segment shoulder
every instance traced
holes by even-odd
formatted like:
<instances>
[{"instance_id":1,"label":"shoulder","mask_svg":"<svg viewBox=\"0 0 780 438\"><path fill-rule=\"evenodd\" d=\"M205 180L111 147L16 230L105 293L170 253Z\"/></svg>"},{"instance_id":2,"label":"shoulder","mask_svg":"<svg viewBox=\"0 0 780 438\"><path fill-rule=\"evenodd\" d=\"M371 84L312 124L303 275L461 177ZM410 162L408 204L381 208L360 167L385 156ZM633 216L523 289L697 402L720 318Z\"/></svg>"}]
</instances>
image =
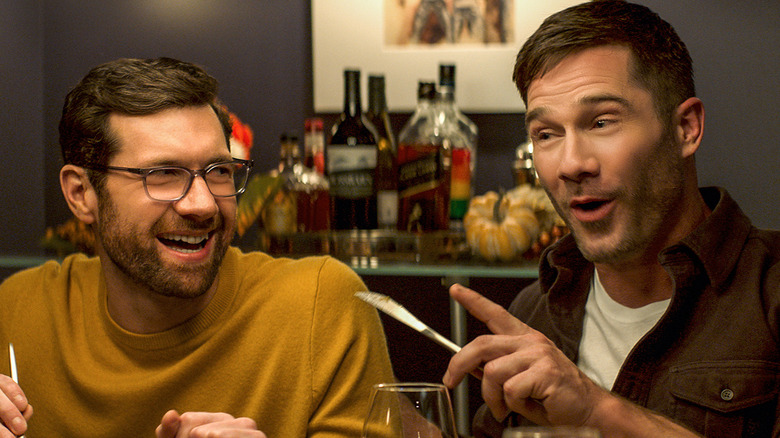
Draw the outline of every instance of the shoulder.
<instances>
[{"instance_id":1,"label":"shoulder","mask_svg":"<svg viewBox=\"0 0 780 438\"><path fill-rule=\"evenodd\" d=\"M226 264L235 263L236 269L240 276L254 278L275 278L279 279L322 282L329 282L336 286L343 282L354 283L362 283L359 276L345 264L330 256L313 256L296 259L280 257L273 257L264 253L255 251L249 252L243 252L236 248L231 248L226 257Z\"/></svg>"},{"instance_id":2,"label":"shoulder","mask_svg":"<svg viewBox=\"0 0 780 438\"><path fill-rule=\"evenodd\" d=\"M80 294L76 289L98 288L101 269L99 259L81 254L70 255L62 261L52 260L46 262L41 265L23 270L12 275L0 284L0 311L5 315L14 314L18 308L21 316L26 313L27 309L67 302Z\"/></svg>"},{"instance_id":3,"label":"shoulder","mask_svg":"<svg viewBox=\"0 0 780 438\"><path fill-rule=\"evenodd\" d=\"M238 288L255 290L273 297L287 296L286 300L300 301L343 301L347 296L351 299L354 292L367 289L357 274L345 264L330 256L314 256L297 259L273 257L260 252L244 252L232 247L225 259L225 266L231 266L238 283Z\"/></svg>"},{"instance_id":4,"label":"shoulder","mask_svg":"<svg viewBox=\"0 0 780 438\"><path fill-rule=\"evenodd\" d=\"M759 287L772 295L780 301L780 294L776 294L780 287L780 231L765 230L752 227L740 252L734 276L737 279L742 279L746 276L758 277Z\"/></svg>"},{"instance_id":5,"label":"shoulder","mask_svg":"<svg viewBox=\"0 0 780 438\"><path fill-rule=\"evenodd\" d=\"M81 253L71 255L60 261L54 260L50 260L38 266L26 269L9 276L0 286L0 290L5 291L10 289L21 288L30 289L38 285L55 282L60 282L87 277L93 277L100 274L100 261L95 257L89 257Z\"/></svg>"},{"instance_id":6,"label":"shoulder","mask_svg":"<svg viewBox=\"0 0 780 438\"><path fill-rule=\"evenodd\" d=\"M774 230L768 230L756 228L752 228L746 243L749 248L754 251L758 251L765 254L767 258L775 264L780 263L780 231Z\"/></svg>"}]
</instances>

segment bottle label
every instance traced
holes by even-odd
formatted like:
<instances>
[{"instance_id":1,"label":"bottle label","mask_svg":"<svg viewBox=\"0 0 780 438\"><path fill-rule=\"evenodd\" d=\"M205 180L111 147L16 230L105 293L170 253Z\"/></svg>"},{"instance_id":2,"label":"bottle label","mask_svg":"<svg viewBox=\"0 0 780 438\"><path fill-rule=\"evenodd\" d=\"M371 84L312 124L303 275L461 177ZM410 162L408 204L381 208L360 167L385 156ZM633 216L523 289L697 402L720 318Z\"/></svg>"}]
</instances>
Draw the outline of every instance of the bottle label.
<instances>
[{"instance_id":1,"label":"bottle label","mask_svg":"<svg viewBox=\"0 0 780 438\"><path fill-rule=\"evenodd\" d=\"M435 188L438 182L440 176L439 155L438 151L435 153L429 154L419 157L415 160L400 164L398 177L399 187L399 191L402 197L406 197Z\"/></svg>"},{"instance_id":2,"label":"bottle label","mask_svg":"<svg viewBox=\"0 0 780 438\"><path fill-rule=\"evenodd\" d=\"M267 233L271 235L280 235L294 233L296 228L296 217L297 215L294 194L283 189L280 189L266 206L263 213L264 228Z\"/></svg>"},{"instance_id":3,"label":"bottle label","mask_svg":"<svg viewBox=\"0 0 780 438\"><path fill-rule=\"evenodd\" d=\"M395 228L398 220L398 192L395 190L379 190L377 196L377 203L378 225L383 228Z\"/></svg>"},{"instance_id":4,"label":"bottle label","mask_svg":"<svg viewBox=\"0 0 780 438\"><path fill-rule=\"evenodd\" d=\"M327 151L327 165L331 196L352 199L372 197L375 192L374 177L377 161L377 147L373 145L329 145Z\"/></svg>"},{"instance_id":5,"label":"bottle label","mask_svg":"<svg viewBox=\"0 0 780 438\"><path fill-rule=\"evenodd\" d=\"M465 215L471 195L471 155L469 150L465 148L457 148L452 151L452 158L451 181L450 194L451 200L450 213L452 218L460 219Z\"/></svg>"},{"instance_id":6,"label":"bottle label","mask_svg":"<svg viewBox=\"0 0 780 438\"><path fill-rule=\"evenodd\" d=\"M449 224L449 184L450 172L449 161L449 156L444 155L439 147L435 145L399 145L399 160L409 160L405 162L399 162L399 197L398 228L402 230L416 232L448 229Z\"/></svg>"}]
</instances>

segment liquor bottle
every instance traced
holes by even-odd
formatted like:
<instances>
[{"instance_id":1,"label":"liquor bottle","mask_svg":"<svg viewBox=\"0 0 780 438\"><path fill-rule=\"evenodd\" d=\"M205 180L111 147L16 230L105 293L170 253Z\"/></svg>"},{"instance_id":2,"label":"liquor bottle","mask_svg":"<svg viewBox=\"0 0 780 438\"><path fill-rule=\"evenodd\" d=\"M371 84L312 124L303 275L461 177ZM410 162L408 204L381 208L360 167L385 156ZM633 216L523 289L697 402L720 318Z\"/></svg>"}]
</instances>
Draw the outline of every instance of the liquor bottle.
<instances>
[{"instance_id":1,"label":"liquor bottle","mask_svg":"<svg viewBox=\"0 0 780 438\"><path fill-rule=\"evenodd\" d=\"M330 206L329 185L327 180L324 176L305 166L301 163L297 136L284 133L280 138L280 162L278 168L272 171L272 175L280 177L282 182L277 192L273 194L266 210L266 233L273 235L290 234L296 232L323 231L330 229Z\"/></svg>"},{"instance_id":2,"label":"liquor bottle","mask_svg":"<svg viewBox=\"0 0 780 438\"><path fill-rule=\"evenodd\" d=\"M299 160L297 149L297 138L284 133L280 137L280 161L276 169L271 171L271 175L281 178L282 182L277 191L271 195L270 199L263 208L262 214L264 230L268 235L278 236L295 233L297 226L297 201L294 187L295 181L295 166Z\"/></svg>"},{"instance_id":3,"label":"liquor bottle","mask_svg":"<svg viewBox=\"0 0 780 438\"><path fill-rule=\"evenodd\" d=\"M435 86L433 82L420 81L418 87L418 103L415 111L399 133L398 152L399 230L412 232L444 230L449 227L451 147L448 139L444 137L434 111Z\"/></svg>"},{"instance_id":4,"label":"liquor bottle","mask_svg":"<svg viewBox=\"0 0 780 438\"><path fill-rule=\"evenodd\" d=\"M337 123L333 125L331 138L326 148L326 170L330 184L331 206L331 222L333 229L377 229L377 204L376 189L374 181L377 161L377 148L375 131L362 113L360 89L360 70L344 70L345 85L344 110Z\"/></svg>"},{"instance_id":5,"label":"liquor bottle","mask_svg":"<svg viewBox=\"0 0 780 438\"><path fill-rule=\"evenodd\" d=\"M312 169L321 174L325 174L324 147L323 119L316 117L305 119L304 152L304 166Z\"/></svg>"},{"instance_id":6,"label":"liquor bottle","mask_svg":"<svg viewBox=\"0 0 780 438\"><path fill-rule=\"evenodd\" d=\"M455 65L441 64L439 71L439 90L437 106L438 116L442 124L446 126L448 130L457 130L461 135L462 141L452 142L452 163L450 197L450 213L451 225L457 227L467 210L470 198L473 194L473 182L476 159L478 132L477 126L459 110L455 100Z\"/></svg>"},{"instance_id":7,"label":"liquor bottle","mask_svg":"<svg viewBox=\"0 0 780 438\"><path fill-rule=\"evenodd\" d=\"M377 202L377 219L378 227L382 229L396 229L398 220L398 201L396 156L397 148L389 117L385 94L385 78L381 75L369 75L369 101L367 117L377 131L377 138L378 154L376 172Z\"/></svg>"},{"instance_id":8,"label":"liquor bottle","mask_svg":"<svg viewBox=\"0 0 780 438\"><path fill-rule=\"evenodd\" d=\"M330 229L330 220L331 212L329 188L329 183L326 177L318 172L305 166L301 166L302 171L296 175L296 180L294 188L296 196L297 230L299 232L326 231Z\"/></svg>"}]
</instances>

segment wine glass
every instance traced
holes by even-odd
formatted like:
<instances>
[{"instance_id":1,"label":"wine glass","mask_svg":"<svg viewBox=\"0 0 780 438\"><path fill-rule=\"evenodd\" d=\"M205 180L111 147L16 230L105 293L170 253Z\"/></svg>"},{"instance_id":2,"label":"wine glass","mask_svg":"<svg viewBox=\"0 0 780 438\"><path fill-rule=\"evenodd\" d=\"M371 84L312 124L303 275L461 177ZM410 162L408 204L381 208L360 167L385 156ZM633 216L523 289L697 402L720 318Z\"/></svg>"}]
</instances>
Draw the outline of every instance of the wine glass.
<instances>
[{"instance_id":1,"label":"wine glass","mask_svg":"<svg viewBox=\"0 0 780 438\"><path fill-rule=\"evenodd\" d=\"M582 427L552 426L550 427L522 427L507 429L503 432L502 438L601 438L600 433L594 429Z\"/></svg>"},{"instance_id":2,"label":"wine glass","mask_svg":"<svg viewBox=\"0 0 780 438\"><path fill-rule=\"evenodd\" d=\"M458 438L452 406L448 390L444 385L428 383L384 383L374 385L371 396L369 411L364 423L362 438Z\"/></svg>"}]
</instances>

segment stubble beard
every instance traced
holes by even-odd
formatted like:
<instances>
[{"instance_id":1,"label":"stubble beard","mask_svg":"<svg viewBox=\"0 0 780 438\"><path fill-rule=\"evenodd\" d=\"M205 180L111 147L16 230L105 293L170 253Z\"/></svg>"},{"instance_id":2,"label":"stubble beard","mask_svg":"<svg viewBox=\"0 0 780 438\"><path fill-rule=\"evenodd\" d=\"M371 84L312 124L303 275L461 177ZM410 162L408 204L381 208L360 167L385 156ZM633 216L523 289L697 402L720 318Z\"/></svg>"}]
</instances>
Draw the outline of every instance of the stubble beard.
<instances>
[{"instance_id":1,"label":"stubble beard","mask_svg":"<svg viewBox=\"0 0 780 438\"><path fill-rule=\"evenodd\" d=\"M630 183L623 186L616 192L611 194L624 208L628 213L623 227L619 227L615 217L611 215L603 220L587 223L578 222L548 193L556 209L567 224L577 244L578 248L585 258L593 263L616 264L632 260L639 257L651 247L663 231L668 219L681 204L680 200L683 194L684 168L682 162L674 158L673 154L677 147L675 140L670 131L666 130L656 150L656 160L650 160Z\"/></svg>"},{"instance_id":2,"label":"stubble beard","mask_svg":"<svg viewBox=\"0 0 780 438\"><path fill-rule=\"evenodd\" d=\"M208 291L215 282L222 262L230 243L225 237L228 233L224 228L224 220L216 219L220 223L212 237L214 246L212 250L212 257L205 263L195 266L178 265L173 267L162 259L153 237L156 233L154 229L162 226L159 222L150 230L137 230L117 214L117 208L107 196L101 196L99 207L98 237L105 253L112 263L131 281L159 295L166 297L189 299L200 297ZM193 229L203 229L202 224L198 225L190 222L187 226ZM147 235L153 236L145 242L141 237Z\"/></svg>"}]
</instances>

